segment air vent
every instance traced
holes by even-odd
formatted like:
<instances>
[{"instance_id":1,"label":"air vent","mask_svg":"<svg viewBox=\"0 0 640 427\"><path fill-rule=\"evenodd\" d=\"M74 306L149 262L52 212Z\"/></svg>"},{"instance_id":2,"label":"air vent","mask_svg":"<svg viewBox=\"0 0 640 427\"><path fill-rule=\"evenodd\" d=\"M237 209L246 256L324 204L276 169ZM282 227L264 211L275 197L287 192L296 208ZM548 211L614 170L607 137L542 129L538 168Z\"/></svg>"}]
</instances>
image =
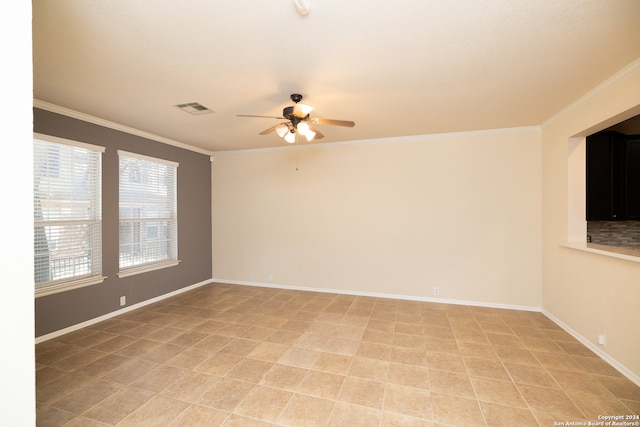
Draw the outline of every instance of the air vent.
<instances>
[{"instance_id":1,"label":"air vent","mask_svg":"<svg viewBox=\"0 0 640 427\"><path fill-rule=\"evenodd\" d=\"M191 102L189 103L174 105L178 108L190 114L194 115L198 115L211 113L215 112L197 102Z\"/></svg>"}]
</instances>

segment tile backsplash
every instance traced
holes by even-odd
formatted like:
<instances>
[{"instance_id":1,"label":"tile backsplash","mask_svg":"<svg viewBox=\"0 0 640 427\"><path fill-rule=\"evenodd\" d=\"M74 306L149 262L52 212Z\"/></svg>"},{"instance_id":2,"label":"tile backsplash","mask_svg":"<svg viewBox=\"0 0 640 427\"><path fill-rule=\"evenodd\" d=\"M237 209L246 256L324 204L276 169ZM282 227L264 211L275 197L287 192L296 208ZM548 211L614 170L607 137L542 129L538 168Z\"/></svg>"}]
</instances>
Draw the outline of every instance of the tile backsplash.
<instances>
[{"instance_id":1,"label":"tile backsplash","mask_svg":"<svg viewBox=\"0 0 640 427\"><path fill-rule=\"evenodd\" d=\"M617 247L623 248L640 249L640 221L587 221L587 242Z\"/></svg>"}]
</instances>

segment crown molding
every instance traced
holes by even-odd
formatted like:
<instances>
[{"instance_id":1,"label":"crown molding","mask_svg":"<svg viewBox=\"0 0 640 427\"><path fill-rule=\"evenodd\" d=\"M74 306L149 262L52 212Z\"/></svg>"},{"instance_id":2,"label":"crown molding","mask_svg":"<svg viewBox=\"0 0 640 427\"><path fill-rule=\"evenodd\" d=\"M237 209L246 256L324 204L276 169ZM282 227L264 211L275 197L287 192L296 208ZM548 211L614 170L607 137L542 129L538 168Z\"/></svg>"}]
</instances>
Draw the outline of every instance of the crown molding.
<instances>
[{"instance_id":1,"label":"crown molding","mask_svg":"<svg viewBox=\"0 0 640 427\"><path fill-rule=\"evenodd\" d=\"M211 155L211 151L207 150L177 141L164 137L140 130L116 123L103 119L50 103L36 99L33 99L33 107L59 114L72 118L133 135L138 136L158 142L184 149L202 154Z\"/></svg>"},{"instance_id":2,"label":"crown molding","mask_svg":"<svg viewBox=\"0 0 640 427\"><path fill-rule=\"evenodd\" d=\"M640 57L606 80L576 100L558 112L541 124L541 127L546 127L569 113L573 110L581 105L591 98L603 92L609 88L625 80L632 75L640 71Z\"/></svg>"}]
</instances>

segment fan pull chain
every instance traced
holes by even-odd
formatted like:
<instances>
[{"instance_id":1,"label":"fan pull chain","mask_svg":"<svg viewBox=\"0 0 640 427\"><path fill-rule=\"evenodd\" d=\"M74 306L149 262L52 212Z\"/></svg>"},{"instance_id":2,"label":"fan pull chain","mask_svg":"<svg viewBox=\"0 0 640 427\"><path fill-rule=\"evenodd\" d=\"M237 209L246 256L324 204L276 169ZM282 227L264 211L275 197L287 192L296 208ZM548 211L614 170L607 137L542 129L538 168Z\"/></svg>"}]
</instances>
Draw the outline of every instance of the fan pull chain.
<instances>
[{"instance_id":1,"label":"fan pull chain","mask_svg":"<svg viewBox=\"0 0 640 427\"><path fill-rule=\"evenodd\" d=\"M299 169L299 149L298 138L298 134L296 131L295 135L296 141L296 171L300 170Z\"/></svg>"}]
</instances>

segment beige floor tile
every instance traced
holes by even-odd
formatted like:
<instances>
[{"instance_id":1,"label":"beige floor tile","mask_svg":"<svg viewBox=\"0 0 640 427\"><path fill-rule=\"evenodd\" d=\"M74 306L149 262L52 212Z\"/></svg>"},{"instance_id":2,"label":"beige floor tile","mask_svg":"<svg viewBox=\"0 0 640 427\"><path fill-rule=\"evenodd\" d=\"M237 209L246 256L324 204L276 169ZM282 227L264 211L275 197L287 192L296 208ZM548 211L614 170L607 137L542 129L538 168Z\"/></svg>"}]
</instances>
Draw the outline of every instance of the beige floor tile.
<instances>
[{"instance_id":1,"label":"beige floor tile","mask_svg":"<svg viewBox=\"0 0 640 427\"><path fill-rule=\"evenodd\" d=\"M510 381L511 379L508 373L505 369L502 362L497 359L487 359L472 357L463 357L469 375L477 377L483 377Z\"/></svg>"},{"instance_id":2,"label":"beige floor tile","mask_svg":"<svg viewBox=\"0 0 640 427\"><path fill-rule=\"evenodd\" d=\"M221 425L231 414L211 408L197 405L191 405L170 424L170 427L216 427Z\"/></svg>"},{"instance_id":3,"label":"beige floor tile","mask_svg":"<svg viewBox=\"0 0 640 427\"><path fill-rule=\"evenodd\" d=\"M444 353L460 355L458 343L455 339L444 339L429 337L425 337L426 348L428 351L432 351Z\"/></svg>"},{"instance_id":4,"label":"beige floor tile","mask_svg":"<svg viewBox=\"0 0 640 427\"><path fill-rule=\"evenodd\" d=\"M394 333L393 338L392 345L398 347L402 347L416 349L422 349L422 350L426 348L426 342L423 336L412 335L408 334Z\"/></svg>"},{"instance_id":5,"label":"beige floor tile","mask_svg":"<svg viewBox=\"0 0 640 427\"><path fill-rule=\"evenodd\" d=\"M194 368L195 371L213 375L221 376L222 377L229 373L243 358L236 355L216 353Z\"/></svg>"},{"instance_id":6,"label":"beige floor tile","mask_svg":"<svg viewBox=\"0 0 640 427\"><path fill-rule=\"evenodd\" d=\"M427 358L426 351L419 349L414 349L402 347L392 347L390 356L389 360L393 363L399 363L420 366L424 367L428 366L427 362Z\"/></svg>"},{"instance_id":7,"label":"beige floor tile","mask_svg":"<svg viewBox=\"0 0 640 427\"><path fill-rule=\"evenodd\" d=\"M260 382L260 385L290 391L296 391L306 375L308 371L305 369L292 366L278 364L274 364L267 373L266 373Z\"/></svg>"},{"instance_id":8,"label":"beige floor tile","mask_svg":"<svg viewBox=\"0 0 640 427\"><path fill-rule=\"evenodd\" d=\"M129 385L132 387L156 393L160 392L178 380L188 372L183 369L164 365L160 365L153 369Z\"/></svg>"},{"instance_id":9,"label":"beige floor tile","mask_svg":"<svg viewBox=\"0 0 640 427\"><path fill-rule=\"evenodd\" d=\"M80 368L75 371L76 374L95 377L99 377L128 363L132 359L113 354L106 354L105 356Z\"/></svg>"},{"instance_id":10,"label":"beige floor tile","mask_svg":"<svg viewBox=\"0 0 640 427\"><path fill-rule=\"evenodd\" d=\"M189 407L188 403L183 402L161 396L156 396L143 405L122 421L118 425L122 427L134 426L136 427L143 425L151 427L154 426L163 427L168 425Z\"/></svg>"},{"instance_id":11,"label":"beige floor tile","mask_svg":"<svg viewBox=\"0 0 640 427\"><path fill-rule=\"evenodd\" d=\"M185 350L185 347L172 344L168 343L164 343L150 351L146 353L139 358L150 361L158 363L162 363L170 359L175 356L179 353Z\"/></svg>"},{"instance_id":12,"label":"beige floor tile","mask_svg":"<svg viewBox=\"0 0 640 427\"><path fill-rule=\"evenodd\" d=\"M511 347L507 346L499 346L497 345L493 347L495 351L503 362L509 362L518 364L522 364L536 366L540 366L540 364L530 351L524 348Z\"/></svg>"},{"instance_id":13,"label":"beige floor tile","mask_svg":"<svg viewBox=\"0 0 640 427\"><path fill-rule=\"evenodd\" d=\"M509 381L478 377L471 377L471 381L477 397L479 401L494 403L502 405L506 405L514 407L526 408L527 406L515 384Z\"/></svg>"},{"instance_id":14,"label":"beige floor tile","mask_svg":"<svg viewBox=\"0 0 640 427\"><path fill-rule=\"evenodd\" d=\"M342 388L345 378L344 376L325 372L313 371L308 371L308 372L298 388L298 392L310 395L335 400L338 396Z\"/></svg>"},{"instance_id":15,"label":"beige floor tile","mask_svg":"<svg viewBox=\"0 0 640 427\"><path fill-rule=\"evenodd\" d=\"M268 362L252 359L242 359L238 364L231 369L226 375L227 378L243 381L254 384L258 384L274 364L272 362Z\"/></svg>"},{"instance_id":16,"label":"beige floor tile","mask_svg":"<svg viewBox=\"0 0 640 427\"><path fill-rule=\"evenodd\" d=\"M205 350L195 347L188 347L183 351L179 353L173 357L164 362L165 365L186 369L192 369L198 365L206 360L211 354Z\"/></svg>"},{"instance_id":17,"label":"beige floor tile","mask_svg":"<svg viewBox=\"0 0 640 427\"><path fill-rule=\"evenodd\" d=\"M390 383L424 389L429 389L429 371L426 367L395 363L390 363L388 371L388 377L387 381Z\"/></svg>"},{"instance_id":18,"label":"beige floor tile","mask_svg":"<svg viewBox=\"0 0 640 427\"><path fill-rule=\"evenodd\" d=\"M220 377L189 371L182 377L161 392L163 396L189 403L197 402L198 398L217 383L220 381Z\"/></svg>"},{"instance_id":19,"label":"beige floor tile","mask_svg":"<svg viewBox=\"0 0 640 427\"><path fill-rule=\"evenodd\" d=\"M197 403L225 411L232 412L248 394L253 389L254 385L229 379L225 378L221 379L215 384L198 399Z\"/></svg>"},{"instance_id":20,"label":"beige floor tile","mask_svg":"<svg viewBox=\"0 0 640 427\"><path fill-rule=\"evenodd\" d=\"M545 368L542 367L505 362L504 364L511 377L516 384L524 384L543 387L556 388L561 388L558 384Z\"/></svg>"},{"instance_id":21,"label":"beige floor tile","mask_svg":"<svg viewBox=\"0 0 640 427\"><path fill-rule=\"evenodd\" d=\"M463 356L488 359L498 359L498 356L493 349L492 345L479 343L462 341L458 341L458 345L460 353Z\"/></svg>"},{"instance_id":22,"label":"beige floor tile","mask_svg":"<svg viewBox=\"0 0 640 427\"><path fill-rule=\"evenodd\" d=\"M52 406L59 409L78 415L84 412L95 405L116 393L122 386L106 381L99 380L67 395L53 402Z\"/></svg>"},{"instance_id":23,"label":"beige floor tile","mask_svg":"<svg viewBox=\"0 0 640 427\"><path fill-rule=\"evenodd\" d=\"M219 350L219 353L223 353L232 354L237 356L244 357L251 353L259 343L258 341L250 340L241 338L237 338Z\"/></svg>"},{"instance_id":24,"label":"beige floor tile","mask_svg":"<svg viewBox=\"0 0 640 427\"><path fill-rule=\"evenodd\" d=\"M387 374L389 367L389 362L381 360L362 357L354 357L348 375L351 376L367 379L378 381L387 381Z\"/></svg>"},{"instance_id":25,"label":"beige floor tile","mask_svg":"<svg viewBox=\"0 0 640 427\"><path fill-rule=\"evenodd\" d=\"M605 376L601 375L594 375L593 377L601 384L605 387L615 396L620 399L624 399L640 401L640 387L636 385L630 380L626 378Z\"/></svg>"},{"instance_id":26,"label":"beige floor tile","mask_svg":"<svg viewBox=\"0 0 640 427\"><path fill-rule=\"evenodd\" d=\"M435 393L445 394L458 397L475 399L475 393L468 375L455 373L446 371L442 371L429 369L429 378L430 390Z\"/></svg>"},{"instance_id":27,"label":"beige floor tile","mask_svg":"<svg viewBox=\"0 0 640 427\"><path fill-rule=\"evenodd\" d=\"M128 388L122 388L122 389L91 408L82 415L92 419L109 424L115 425L135 411L155 396L155 394L147 391Z\"/></svg>"},{"instance_id":28,"label":"beige floor tile","mask_svg":"<svg viewBox=\"0 0 640 427\"><path fill-rule=\"evenodd\" d=\"M74 419L75 414L62 410L48 406L36 408L35 417L36 415L36 425L41 426L60 426L64 425Z\"/></svg>"},{"instance_id":29,"label":"beige floor tile","mask_svg":"<svg viewBox=\"0 0 640 427\"><path fill-rule=\"evenodd\" d=\"M297 348L289 348L284 354L278 361L278 363L302 368L309 369L314 366L314 365L321 353L317 351L303 349Z\"/></svg>"},{"instance_id":30,"label":"beige floor tile","mask_svg":"<svg viewBox=\"0 0 640 427\"><path fill-rule=\"evenodd\" d=\"M579 389L575 389L571 390L566 390L567 395L577 406L584 414L586 419L594 421L598 421L598 416L605 414L630 414L624 403L612 396L605 396L597 395L581 391L576 391Z\"/></svg>"},{"instance_id":31,"label":"beige floor tile","mask_svg":"<svg viewBox=\"0 0 640 427\"><path fill-rule=\"evenodd\" d=\"M286 352L290 347L286 345L268 342L260 342L247 356L248 358L270 362L275 362L279 360Z\"/></svg>"},{"instance_id":32,"label":"beige floor tile","mask_svg":"<svg viewBox=\"0 0 640 427\"><path fill-rule=\"evenodd\" d=\"M548 369L555 369L578 372L587 372L587 370L581 366L570 356L561 351L555 352L551 352L531 351L534 356L541 365Z\"/></svg>"},{"instance_id":33,"label":"beige floor tile","mask_svg":"<svg viewBox=\"0 0 640 427\"><path fill-rule=\"evenodd\" d=\"M135 341L125 347L121 348L114 353L121 356L132 358L140 357L146 353L160 346L160 343L144 339L135 339Z\"/></svg>"},{"instance_id":34,"label":"beige floor tile","mask_svg":"<svg viewBox=\"0 0 640 427\"><path fill-rule=\"evenodd\" d=\"M302 425L379 426L526 425L551 425L559 421L592 419L602 413L640 413L640 389L541 313L459 305L220 284L210 284L36 345L36 394L38 425L98 426L141 423L143 418L163 424L247 426Z\"/></svg>"},{"instance_id":35,"label":"beige floor tile","mask_svg":"<svg viewBox=\"0 0 640 427\"><path fill-rule=\"evenodd\" d=\"M345 402L364 406L378 410L382 409L385 384L381 382L374 381L353 377L346 377L340 394L338 400Z\"/></svg>"},{"instance_id":36,"label":"beige floor tile","mask_svg":"<svg viewBox=\"0 0 640 427\"><path fill-rule=\"evenodd\" d=\"M235 410L236 414L250 417L269 422L275 422L290 400L293 394L287 391L275 389L258 385L254 387Z\"/></svg>"},{"instance_id":37,"label":"beige floor tile","mask_svg":"<svg viewBox=\"0 0 640 427\"><path fill-rule=\"evenodd\" d=\"M386 411L382 413L381 427L434 427L434 424L430 421L422 419Z\"/></svg>"},{"instance_id":38,"label":"beige floor tile","mask_svg":"<svg viewBox=\"0 0 640 427\"><path fill-rule=\"evenodd\" d=\"M574 390L584 391L590 394L609 397L613 394L597 380L598 377L585 372L579 372L556 369L548 369L548 371L555 380L565 391Z\"/></svg>"},{"instance_id":39,"label":"beige floor tile","mask_svg":"<svg viewBox=\"0 0 640 427\"><path fill-rule=\"evenodd\" d=\"M387 384L385 389L384 404L384 411L388 411L426 420L432 420L431 402L430 397L430 392L426 390L394 384Z\"/></svg>"},{"instance_id":40,"label":"beige floor tile","mask_svg":"<svg viewBox=\"0 0 640 427\"><path fill-rule=\"evenodd\" d=\"M335 402L334 400L322 399L317 397L295 394L277 420L278 425L294 427L318 427L325 426L331 415Z\"/></svg>"},{"instance_id":41,"label":"beige floor tile","mask_svg":"<svg viewBox=\"0 0 640 427\"><path fill-rule=\"evenodd\" d=\"M564 391L551 388L523 385L518 385L518 388L531 409L541 412L545 412L551 416L557 417L555 419L568 417L578 419L584 419L585 417L581 410L571 401Z\"/></svg>"},{"instance_id":42,"label":"beige floor tile","mask_svg":"<svg viewBox=\"0 0 640 427\"><path fill-rule=\"evenodd\" d=\"M432 393L431 398L434 424L440 424L461 427L475 427L485 425L483 416L477 401L473 399L468 399L452 396Z\"/></svg>"},{"instance_id":43,"label":"beige floor tile","mask_svg":"<svg viewBox=\"0 0 640 427\"><path fill-rule=\"evenodd\" d=\"M36 402L46 404L77 391L95 382L94 378L85 376L67 373L59 378L43 386L38 388L36 395Z\"/></svg>"},{"instance_id":44,"label":"beige floor tile","mask_svg":"<svg viewBox=\"0 0 640 427\"><path fill-rule=\"evenodd\" d=\"M497 427L510 427L514 426L525 427L538 427L538 423L531 411L525 408L517 408L509 406L505 406L492 403L480 402L480 405L485 419L488 426Z\"/></svg>"},{"instance_id":45,"label":"beige floor tile","mask_svg":"<svg viewBox=\"0 0 640 427\"><path fill-rule=\"evenodd\" d=\"M337 338L331 337L327 342L323 350L325 352L351 356L355 355L359 346L359 341L348 340Z\"/></svg>"},{"instance_id":46,"label":"beige floor tile","mask_svg":"<svg viewBox=\"0 0 640 427\"><path fill-rule=\"evenodd\" d=\"M461 373L467 373L466 367L463 360L461 356L445 353L431 351L427 353L427 363L429 368L454 372Z\"/></svg>"},{"instance_id":47,"label":"beige floor tile","mask_svg":"<svg viewBox=\"0 0 640 427\"><path fill-rule=\"evenodd\" d=\"M369 427L379 425L381 417L381 411L367 407L351 404L344 402L336 402L332 415L327 424L328 427L343 427L347 426L352 427Z\"/></svg>"}]
</instances>

